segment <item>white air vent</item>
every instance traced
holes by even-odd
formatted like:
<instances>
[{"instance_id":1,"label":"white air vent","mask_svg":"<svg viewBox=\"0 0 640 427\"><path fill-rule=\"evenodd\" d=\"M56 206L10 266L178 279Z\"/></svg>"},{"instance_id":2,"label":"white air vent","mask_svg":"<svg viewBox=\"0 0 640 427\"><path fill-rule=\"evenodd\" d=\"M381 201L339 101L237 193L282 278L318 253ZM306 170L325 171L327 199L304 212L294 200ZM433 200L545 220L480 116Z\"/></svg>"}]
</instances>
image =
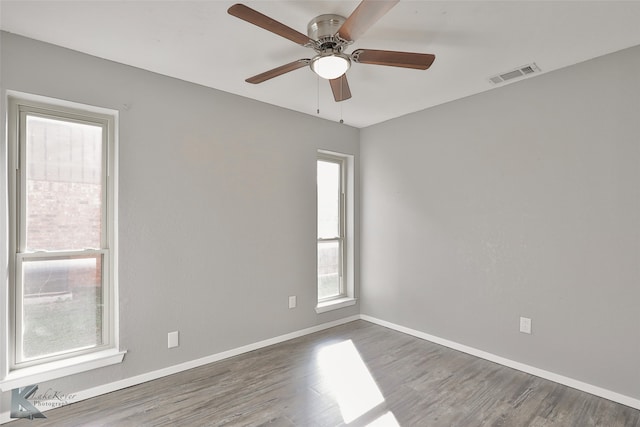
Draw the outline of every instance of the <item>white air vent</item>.
<instances>
[{"instance_id":1,"label":"white air vent","mask_svg":"<svg viewBox=\"0 0 640 427\"><path fill-rule=\"evenodd\" d=\"M532 63L527 65L520 67L514 70L503 73L489 78L489 81L494 84L500 84L510 80L520 78L533 73L537 73L541 71L539 67L534 63Z\"/></svg>"}]
</instances>

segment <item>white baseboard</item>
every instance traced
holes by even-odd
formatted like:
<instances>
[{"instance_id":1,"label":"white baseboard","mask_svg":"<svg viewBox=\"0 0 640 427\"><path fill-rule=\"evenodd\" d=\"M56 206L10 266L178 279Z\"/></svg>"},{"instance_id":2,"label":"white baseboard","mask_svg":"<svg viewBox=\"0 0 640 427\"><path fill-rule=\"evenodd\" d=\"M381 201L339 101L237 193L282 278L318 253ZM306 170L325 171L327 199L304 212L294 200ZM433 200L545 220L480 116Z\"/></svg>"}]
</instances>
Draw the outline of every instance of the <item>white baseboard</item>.
<instances>
[{"instance_id":1,"label":"white baseboard","mask_svg":"<svg viewBox=\"0 0 640 427\"><path fill-rule=\"evenodd\" d=\"M303 329L219 353L198 359L128 378L74 393L72 398L65 402L70 404L115 391L153 380L235 356L320 331L360 319L360 315L354 315L349 317ZM0 425L14 420L10 418L10 411L0 413ZM35 405L37 409L43 412L54 408Z\"/></svg>"},{"instance_id":2,"label":"white baseboard","mask_svg":"<svg viewBox=\"0 0 640 427\"><path fill-rule=\"evenodd\" d=\"M615 392L561 375L521 363L474 348L416 330L379 319L366 315L361 314L360 319L429 341L456 350L511 368L542 378L600 397L640 410L640 400Z\"/></svg>"},{"instance_id":3,"label":"white baseboard","mask_svg":"<svg viewBox=\"0 0 640 427\"><path fill-rule=\"evenodd\" d=\"M360 319L404 333L508 367L527 373L631 407L640 410L640 400L596 386L505 358L471 347L438 337L416 330L366 315L355 315L346 318L318 325L240 347L191 361L117 381L75 393L73 399L69 399L67 403L73 403L170 375L249 352L255 350L354 321ZM9 411L0 413L0 425L12 421ZM35 406L43 412L53 408Z\"/></svg>"}]
</instances>

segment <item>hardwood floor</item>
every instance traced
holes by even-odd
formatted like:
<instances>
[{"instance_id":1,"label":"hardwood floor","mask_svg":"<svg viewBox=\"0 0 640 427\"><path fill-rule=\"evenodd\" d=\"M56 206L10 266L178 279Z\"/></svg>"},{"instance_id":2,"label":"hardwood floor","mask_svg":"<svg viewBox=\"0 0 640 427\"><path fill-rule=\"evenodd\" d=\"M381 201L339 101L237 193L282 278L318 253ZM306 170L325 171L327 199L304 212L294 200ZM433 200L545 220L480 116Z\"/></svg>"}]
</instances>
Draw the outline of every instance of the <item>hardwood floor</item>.
<instances>
[{"instance_id":1,"label":"hardwood floor","mask_svg":"<svg viewBox=\"0 0 640 427\"><path fill-rule=\"evenodd\" d=\"M9 423L9 427L34 426L286 426L493 426L497 427L538 426L573 426L640 427L640 411L373 324L363 321L356 321L347 324L191 370L46 412L47 420L20 420Z\"/></svg>"}]
</instances>

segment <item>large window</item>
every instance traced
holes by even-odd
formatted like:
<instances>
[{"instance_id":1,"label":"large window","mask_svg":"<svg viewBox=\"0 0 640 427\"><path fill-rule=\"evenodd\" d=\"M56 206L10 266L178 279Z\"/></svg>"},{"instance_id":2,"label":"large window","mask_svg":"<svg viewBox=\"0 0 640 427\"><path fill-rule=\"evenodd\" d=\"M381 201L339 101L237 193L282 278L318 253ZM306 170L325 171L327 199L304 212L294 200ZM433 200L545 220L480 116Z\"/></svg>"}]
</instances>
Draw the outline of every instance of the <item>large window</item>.
<instances>
[{"instance_id":1,"label":"large window","mask_svg":"<svg viewBox=\"0 0 640 427\"><path fill-rule=\"evenodd\" d=\"M114 263L115 213L114 181L115 115L88 109L71 108L63 103L52 103L9 97L9 211L10 225L9 332L9 372L115 348L116 344Z\"/></svg>"},{"instance_id":2,"label":"large window","mask_svg":"<svg viewBox=\"0 0 640 427\"><path fill-rule=\"evenodd\" d=\"M322 312L355 304L354 289L354 246L353 221L354 215L353 192L353 156L321 151L318 155L317 162L317 287L318 305L315 311Z\"/></svg>"}]
</instances>

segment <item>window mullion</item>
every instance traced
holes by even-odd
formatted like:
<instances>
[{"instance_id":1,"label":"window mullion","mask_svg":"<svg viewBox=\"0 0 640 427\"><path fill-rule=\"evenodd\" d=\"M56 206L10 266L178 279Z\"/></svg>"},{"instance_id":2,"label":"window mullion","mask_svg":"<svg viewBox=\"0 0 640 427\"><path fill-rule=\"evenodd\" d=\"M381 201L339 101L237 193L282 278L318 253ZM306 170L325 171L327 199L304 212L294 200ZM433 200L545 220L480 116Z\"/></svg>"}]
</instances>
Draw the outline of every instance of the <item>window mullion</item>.
<instances>
[{"instance_id":1,"label":"window mullion","mask_svg":"<svg viewBox=\"0 0 640 427\"><path fill-rule=\"evenodd\" d=\"M36 259L45 260L49 259L70 258L83 258L98 254L104 254L109 250L105 249L87 249L83 250L63 251L44 251L22 252L16 254L16 256L22 259Z\"/></svg>"}]
</instances>

